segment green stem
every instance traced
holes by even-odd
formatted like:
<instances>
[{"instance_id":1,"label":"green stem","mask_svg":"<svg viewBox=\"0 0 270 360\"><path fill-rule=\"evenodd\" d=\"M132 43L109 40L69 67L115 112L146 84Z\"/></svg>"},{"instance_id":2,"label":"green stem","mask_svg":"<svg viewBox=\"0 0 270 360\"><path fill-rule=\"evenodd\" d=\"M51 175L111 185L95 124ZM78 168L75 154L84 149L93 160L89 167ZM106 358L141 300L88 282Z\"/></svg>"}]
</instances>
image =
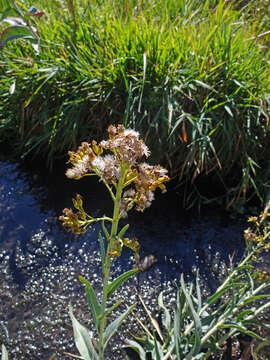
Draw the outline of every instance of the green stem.
<instances>
[{"instance_id":1,"label":"green stem","mask_svg":"<svg viewBox=\"0 0 270 360\"><path fill-rule=\"evenodd\" d=\"M106 325L107 320L106 311L107 294L108 290L110 270L111 264L111 259L110 254L117 236L118 229L118 225L120 217L119 213L120 211L120 204L123 188L125 178L128 167L124 164L120 166L120 175L117 187L117 189L114 201L114 208L112 222L110 238L108 240L108 244L105 263L104 269L103 284L103 292L101 308L102 317L100 322L99 337L99 359L103 360L104 348L104 332Z\"/></svg>"}]
</instances>

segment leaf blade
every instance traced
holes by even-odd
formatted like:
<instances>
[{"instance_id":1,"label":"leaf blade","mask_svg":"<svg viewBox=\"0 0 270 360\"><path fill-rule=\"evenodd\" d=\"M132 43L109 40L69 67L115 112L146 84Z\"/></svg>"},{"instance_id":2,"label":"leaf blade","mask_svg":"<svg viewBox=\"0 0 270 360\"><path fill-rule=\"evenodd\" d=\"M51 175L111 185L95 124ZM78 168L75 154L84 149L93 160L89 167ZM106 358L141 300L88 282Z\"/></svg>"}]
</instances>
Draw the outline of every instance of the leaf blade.
<instances>
[{"instance_id":1,"label":"leaf blade","mask_svg":"<svg viewBox=\"0 0 270 360\"><path fill-rule=\"evenodd\" d=\"M81 325L75 317L73 313L71 305L70 304L69 310L69 314L72 321L74 336L74 340L77 348L81 356L86 360L98 360L98 355L93 345L91 338L87 329L82 325Z\"/></svg>"},{"instance_id":2,"label":"leaf blade","mask_svg":"<svg viewBox=\"0 0 270 360\"><path fill-rule=\"evenodd\" d=\"M8 360L8 353L6 348L5 345L2 345L2 353L1 360Z\"/></svg>"},{"instance_id":3,"label":"leaf blade","mask_svg":"<svg viewBox=\"0 0 270 360\"><path fill-rule=\"evenodd\" d=\"M139 272L139 269L132 269L134 270L130 270L122 274L111 282L108 287L107 296L109 299L113 294L120 286L120 285L126 281L132 276Z\"/></svg>"},{"instance_id":4,"label":"leaf blade","mask_svg":"<svg viewBox=\"0 0 270 360\"><path fill-rule=\"evenodd\" d=\"M90 310L93 317L94 323L97 330L98 332L99 330L99 317L101 313L101 307L97 298L94 290L89 281L88 281L81 276L79 276L79 280L85 285L85 291L88 304Z\"/></svg>"}]
</instances>

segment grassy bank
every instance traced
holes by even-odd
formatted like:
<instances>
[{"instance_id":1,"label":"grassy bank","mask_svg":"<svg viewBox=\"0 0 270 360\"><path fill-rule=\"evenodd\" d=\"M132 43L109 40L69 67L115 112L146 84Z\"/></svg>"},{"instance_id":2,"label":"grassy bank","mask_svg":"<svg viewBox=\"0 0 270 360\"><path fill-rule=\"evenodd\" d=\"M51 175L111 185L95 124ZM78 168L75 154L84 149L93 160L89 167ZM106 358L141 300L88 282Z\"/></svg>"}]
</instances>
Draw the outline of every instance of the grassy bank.
<instances>
[{"instance_id":1,"label":"grassy bank","mask_svg":"<svg viewBox=\"0 0 270 360\"><path fill-rule=\"evenodd\" d=\"M102 137L108 124L122 122L125 126L137 128L143 136L146 142L153 151L153 160L170 167L171 173L186 185L186 205L192 205L201 198L195 180L213 174L215 183L226 195L225 201L227 205L238 204L255 195L262 199L267 195L270 164L268 155L269 137L269 86L270 82L269 59L269 35L264 35L270 25L265 2L255 0L250 6L238 1L192 1L184 0L90 1L82 0L50 1L36 0L34 5L47 14L36 22L41 35L41 51L38 56L27 42L10 43L0 54L0 134L2 143L9 143L23 157L27 155L45 156L50 163L83 140ZM16 82L15 92L10 95L10 86Z\"/></svg>"}]
</instances>

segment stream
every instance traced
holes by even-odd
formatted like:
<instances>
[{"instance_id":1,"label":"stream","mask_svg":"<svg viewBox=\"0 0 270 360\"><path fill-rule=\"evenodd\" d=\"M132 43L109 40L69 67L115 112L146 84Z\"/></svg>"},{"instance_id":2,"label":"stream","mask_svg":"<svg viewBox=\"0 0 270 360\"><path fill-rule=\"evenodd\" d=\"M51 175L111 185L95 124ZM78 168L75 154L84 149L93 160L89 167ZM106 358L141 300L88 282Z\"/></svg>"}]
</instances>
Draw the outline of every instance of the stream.
<instances>
[{"instance_id":1,"label":"stream","mask_svg":"<svg viewBox=\"0 0 270 360\"><path fill-rule=\"evenodd\" d=\"M0 161L0 342L5 344L12 359L48 360L53 359L72 359L65 352L79 354L74 346L71 322L68 313L68 305L72 304L77 319L91 329L91 320L85 299L83 286L78 279L79 274L90 281L99 294L101 290L100 273L100 262L97 237L100 230L100 224L93 225L85 235L76 236L63 230L58 220L63 208L72 206L71 198L80 193L83 197L87 209L92 216L110 215L112 210L110 199L104 186L93 177L76 181L69 180L64 176L66 166L58 166L51 174L39 164L38 169L10 161ZM180 194L174 189L169 189L166 195L158 194L151 207L144 214L131 212L127 220L130 225L129 237L136 236L141 244L141 256L153 254L157 261L153 266L125 284L119 291L124 303L130 305L137 301L135 286L154 315L157 311L157 296L161 290L165 290L165 303L173 306L176 286L179 282L180 274L184 273L186 281L192 280L198 268L205 293L214 290L231 255L235 261L239 260L244 250L243 231L247 226L243 218L234 218L220 209L208 209L199 214L195 211L187 212L181 208ZM123 334L117 336L109 350L109 359L124 359L124 351L120 348L128 331L139 330L135 319L131 318L124 327ZM124 249L121 258L113 261L112 278L132 268L134 263L131 251ZM146 320L146 315L138 304L137 315L141 320Z\"/></svg>"}]
</instances>

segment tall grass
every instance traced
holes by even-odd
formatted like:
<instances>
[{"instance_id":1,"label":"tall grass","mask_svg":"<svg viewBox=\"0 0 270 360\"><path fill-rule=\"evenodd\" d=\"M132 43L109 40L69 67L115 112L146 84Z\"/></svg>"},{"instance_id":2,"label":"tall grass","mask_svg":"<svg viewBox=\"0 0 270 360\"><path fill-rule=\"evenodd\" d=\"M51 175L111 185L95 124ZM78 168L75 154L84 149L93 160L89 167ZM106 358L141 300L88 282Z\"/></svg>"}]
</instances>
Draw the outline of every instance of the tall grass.
<instances>
[{"instance_id":1,"label":"tall grass","mask_svg":"<svg viewBox=\"0 0 270 360\"><path fill-rule=\"evenodd\" d=\"M161 161L171 168L171 173L187 184L186 202L192 206L196 187L189 185L197 179L212 173L227 195L226 201L228 205L245 200L255 194L262 199L267 193L270 166L267 153L269 133L269 35L257 37L269 29L269 21L257 4L245 5L242 12L238 1L158 0L117 1L103 0L81 0L51 1L37 0L34 4L46 13L46 19L39 19L37 25L41 34L41 52L39 56L35 55L31 47L19 42L8 46L0 55L1 112L0 134L3 141L12 142L22 155L45 155L50 164L57 156L61 156L71 147L76 147L78 143L91 137L101 138L109 123L122 123L127 127L134 127L142 133L147 143L154 151L154 161ZM16 90L10 96L9 89L16 79Z\"/></svg>"}]
</instances>

